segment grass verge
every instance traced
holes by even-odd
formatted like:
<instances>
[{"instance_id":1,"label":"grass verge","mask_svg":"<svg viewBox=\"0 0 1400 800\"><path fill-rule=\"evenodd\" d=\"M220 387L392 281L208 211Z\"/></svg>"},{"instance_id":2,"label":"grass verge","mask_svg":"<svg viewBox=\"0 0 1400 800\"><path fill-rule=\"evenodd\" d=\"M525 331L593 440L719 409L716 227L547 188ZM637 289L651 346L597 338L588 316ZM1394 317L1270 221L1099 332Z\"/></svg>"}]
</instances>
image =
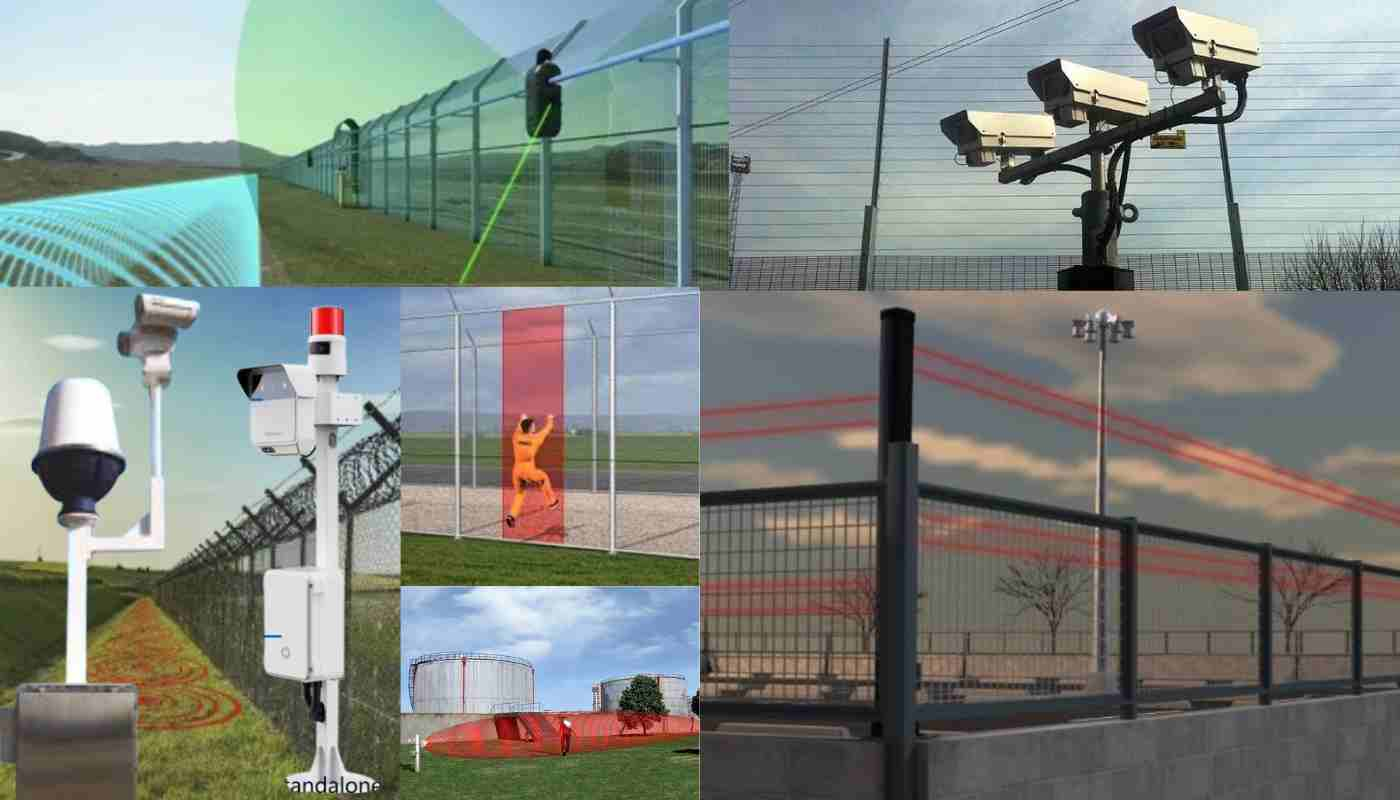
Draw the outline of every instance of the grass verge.
<instances>
[{"instance_id":1,"label":"grass verge","mask_svg":"<svg viewBox=\"0 0 1400 800\"><path fill-rule=\"evenodd\" d=\"M409 586L479 585L698 586L698 561L627 553L611 555L605 552L467 538L456 540L450 537L405 532L402 536L402 583Z\"/></svg>"}]
</instances>

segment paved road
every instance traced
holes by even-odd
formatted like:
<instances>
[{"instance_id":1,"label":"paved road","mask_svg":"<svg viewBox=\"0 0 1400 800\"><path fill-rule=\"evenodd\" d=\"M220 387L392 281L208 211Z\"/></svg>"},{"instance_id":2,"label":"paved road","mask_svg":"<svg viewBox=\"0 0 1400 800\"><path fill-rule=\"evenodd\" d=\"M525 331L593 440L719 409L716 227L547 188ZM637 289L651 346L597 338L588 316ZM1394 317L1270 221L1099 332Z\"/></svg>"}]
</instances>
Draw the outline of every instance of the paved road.
<instances>
[{"instance_id":1,"label":"paved road","mask_svg":"<svg viewBox=\"0 0 1400 800\"><path fill-rule=\"evenodd\" d=\"M692 467L687 470L617 469L618 491L633 492L687 494L699 492L698 468ZM403 464L403 482L407 484L450 486L453 481L453 466L449 464ZM565 477L565 489L572 491L588 491L592 486L591 467L567 470ZM501 470L497 464L478 466L478 486L497 487L502 485ZM608 474L607 466L600 464L598 470L598 490L606 490ZM468 461L462 465L463 486L471 487L471 467Z\"/></svg>"}]
</instances>

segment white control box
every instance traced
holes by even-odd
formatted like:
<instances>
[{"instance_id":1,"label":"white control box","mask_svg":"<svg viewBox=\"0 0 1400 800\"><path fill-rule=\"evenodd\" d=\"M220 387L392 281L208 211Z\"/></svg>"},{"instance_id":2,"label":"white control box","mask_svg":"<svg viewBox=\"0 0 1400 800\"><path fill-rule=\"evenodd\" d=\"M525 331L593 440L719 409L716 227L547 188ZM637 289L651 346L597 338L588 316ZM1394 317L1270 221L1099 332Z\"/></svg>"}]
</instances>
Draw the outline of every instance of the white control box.
<instances>
[{"instance_id":1,"label":"white control box","mask_svg":"<svg viewBox=\"0 0 1400 800\"><path fill-rule=\"evenodd\" d=\"M344 579L342 570L325 570L312 567L267 570L264 574L264 669L267 674L305 683L343 678L344 669Z\"/></svg>"}]
</instances>

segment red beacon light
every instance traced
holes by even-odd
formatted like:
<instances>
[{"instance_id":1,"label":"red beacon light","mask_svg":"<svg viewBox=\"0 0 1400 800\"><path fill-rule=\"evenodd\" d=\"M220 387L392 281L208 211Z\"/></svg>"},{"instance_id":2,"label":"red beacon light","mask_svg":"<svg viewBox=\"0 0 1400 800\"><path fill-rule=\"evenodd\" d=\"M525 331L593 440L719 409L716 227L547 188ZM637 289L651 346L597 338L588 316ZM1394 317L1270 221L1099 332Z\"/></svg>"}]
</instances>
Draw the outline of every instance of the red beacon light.
<instances>
[{"instance_id":1,"label":"red beacon light","mask_svg":"<svg viewBox=\"0 0 1400 800\"><path fill-rule=\"evenodd\" d=\"M327 306L320 306L312 309L311 324L312 335L331 335L344 336L344 311L341 307Z\"/></svg>"}]
</instances>

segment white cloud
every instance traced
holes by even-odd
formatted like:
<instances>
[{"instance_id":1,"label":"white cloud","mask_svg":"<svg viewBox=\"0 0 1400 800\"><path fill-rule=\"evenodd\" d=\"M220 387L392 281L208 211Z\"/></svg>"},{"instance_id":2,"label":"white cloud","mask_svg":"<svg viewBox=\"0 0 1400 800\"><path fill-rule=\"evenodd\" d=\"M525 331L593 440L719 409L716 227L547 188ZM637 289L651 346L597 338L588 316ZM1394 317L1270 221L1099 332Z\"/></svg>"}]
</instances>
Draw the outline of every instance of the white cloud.
<instances>
[{"instance_id":1,"label":"white cloud","mask_svg":"<svg viewBox=\"0 0 1400 800\"><path fill-rule=\"evenodd\" d=\"M1328 474L1380 479L1396 485L1400 485L1400 452L1384 452L1366 446L1352 445L1338 453L1327 456L1320 464L1319 470Z\"/></svg>"},{"instance_id":2,"label":"white cloud","mask_svg":"<svg viewBox=\"0 0 1400 800\"><path fill-rule=\"evenodd\" d=\"M41 415L4 418L0 420L0 436L9 435L36 436L40 433L41 425Z\"/></svg>"},{"instance_id":3,"label":"white cloud","mask_svg":"<svg viewBox=\"0 0 1400 800\"><path fill-rule=\"evenodd\" d=\"M748 488L755 487L790 486L828 482L829 478L824 471L812 468L800 468L788 469L776 467L765 462L750 460L715 462L705 462L702 458L701 475L702 486L709 488L719 485Z\"/></svg>"},{"instance_id":4,"label":"white cloud","mask_svg":"<svg viewBox=\"0 0 1400 800\"><path fill-rule=\"evenodd\" d=\"M1256 513L1275 522L1318 516L1332 507L1322 502L1234 474L1195 467L1180 469L1143 456L1117 456L1108 462L1109 485L1119 491L1152 491L1187 498L1213 508ZM948 434L930 427L919 427L914 434L922 462L935 465L967 467L982 472L1013 475L1047 484L1059 495L1091 497L1096 466L1092 457L1069 462L1038 455L1017 444L985 441L972 437ZM846 450L869 452L875 448L875 433L866 431L851 431L832 435L837 446ZM1205 455L1196 448L1181 448L1184 454ZM1231 453L1262 458L1245 450L1231 449Z\"/></svg>"},{"instance_id":5,"label":"white cloud","mask_svg":"<svg viewBox=\"0 0 1400 800\"><path fill-rule=\"evenodd\" d=\"M1227 396L1264 393L1296 393L1311 390L1338 361L1341 347L1332 339L1284 316L1262 295L1232 294L1227 296L1143 293L1115 295L1112 306L1117 314L1137 321L1138 339L1118 345L1110 356L1110 401L1135 400L1158 402L1195 394ZM819 347L824 339L878 343L880 310L898 304L916 310L918 343L933 348L948 347L947 336L980 341L1053 363L1074 377L1064 389L1091 399L1096 389L1095 360L1086 346L1070 339L1070 319L1094 310L1094 301L1075 294L1009 293L978 293L974 301L955 292L890 294L846 293L786 293L783 297L741 298L722 304L707 304L704 309L706 324L717 322L753 333L762 340L787 337L807 339ZM917 363L939 368L940 362L917 359ZM967 375L951 366L942 370ZM756 313L755 303L762 303L763 313Z\"/></svg>"},{"instance_id":6,"label":"white cloud","mask_svg":"<svg viewBox=\"0 0 1400 800\"><path fill-rule=\"evenodd\" d=\"M61 334L42 339L43 343L57 350L64 352L84 352L98 349L105 345L103 341L90 337L68 334Z\"/></svg>"}]
</instances>

